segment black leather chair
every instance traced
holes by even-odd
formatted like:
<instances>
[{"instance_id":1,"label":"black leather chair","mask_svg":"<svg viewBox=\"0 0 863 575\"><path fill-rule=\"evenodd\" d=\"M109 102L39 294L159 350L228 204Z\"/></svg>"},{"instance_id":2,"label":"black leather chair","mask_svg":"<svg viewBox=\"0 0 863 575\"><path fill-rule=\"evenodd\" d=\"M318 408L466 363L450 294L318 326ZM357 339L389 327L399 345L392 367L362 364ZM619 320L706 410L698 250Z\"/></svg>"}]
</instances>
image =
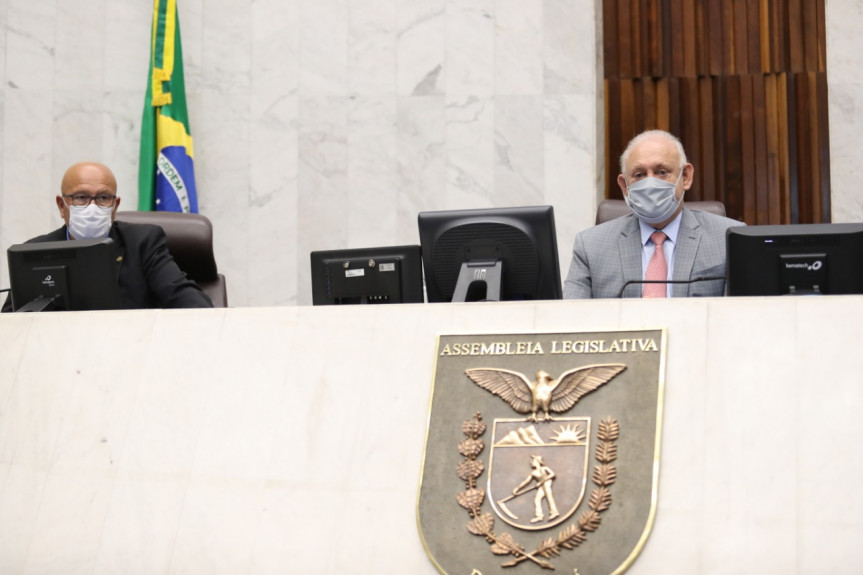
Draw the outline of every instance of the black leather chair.
<instances>
[{"instance_id":1,"label":"black leather chair","mask_svg":"<svg viewBox=\"0 0 863 575\"><path fill-rule=\"evenodd\" d=\"M605 199L599 205L596 214L595 224L599 224L631 213L630 209L622 199ZM718 215L725 216L726 212L724 204L718 201L684 201L685 208L692 210L709 212Z\"/></svg>"},{"instance_id":2,"label":"black leather chair","mask_svg":"<svg viewBox=\"0 0 863 575\"><path fill-rule=\"evenodd\" d=\"M225 277L217 271L213 248L212 224L208 218L202 215L171 212L157 212L119 211L116 216L118 221L158 225L163 228L167 237L167 247L180 268L210 297L215 307L227 307L227 297Z\"/></svg>"}]
</instances>

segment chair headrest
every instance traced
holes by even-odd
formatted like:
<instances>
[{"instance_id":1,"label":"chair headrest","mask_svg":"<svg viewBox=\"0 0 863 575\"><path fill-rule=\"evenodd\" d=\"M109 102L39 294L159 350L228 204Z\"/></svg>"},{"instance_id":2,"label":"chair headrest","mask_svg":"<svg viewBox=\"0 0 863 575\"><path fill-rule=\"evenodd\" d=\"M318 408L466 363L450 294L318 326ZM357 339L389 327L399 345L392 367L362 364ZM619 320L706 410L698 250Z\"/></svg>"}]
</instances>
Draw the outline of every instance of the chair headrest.
<instances>
[{"instance_id":1,"label":"chair headrest","mask_svg":"<svg viewBox=\"0 0 863 575\"><path fill-rule=\"evenodd\" d=\"M117 213L117 220L135 224L150 224L162 227L167 237L167 246L178 265L190 278L198 282L214 280L218 275L213 249L213 236L212 225L209 219L204 215L172 212L153 212L121 211Z\"/></svg>"},{"instance_id":2,"label":"chair headrest","mask_svg":"<svg viewBox=\"0 0 863 575\"><path fill-rule=\"evenodd\" d=\"M596 213L595 224L599 224L623 216L627 215L632 212L623 199L604 199L599 205ZM718 215L725 216L726 212L724 204L718 201L685 201L684 204L687 209L712 213Z\"/></svg>"}]
</instances>

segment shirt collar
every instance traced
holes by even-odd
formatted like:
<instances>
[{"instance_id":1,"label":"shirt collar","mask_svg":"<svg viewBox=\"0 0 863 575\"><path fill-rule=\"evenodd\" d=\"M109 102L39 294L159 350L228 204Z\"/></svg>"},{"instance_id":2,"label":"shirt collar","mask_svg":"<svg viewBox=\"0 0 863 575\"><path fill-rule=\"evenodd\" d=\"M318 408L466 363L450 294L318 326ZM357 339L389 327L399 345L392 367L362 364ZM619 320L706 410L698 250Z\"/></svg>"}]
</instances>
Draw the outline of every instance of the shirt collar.
<instances>
[{"instance_id":1,"label":"shirt collar","mask_svg":"<svg viewBox=\"0 0 863 575\"><path fill-rule=\"evenodd\" d=\"M673 220L660 231L664 232L672 244L676 244L676 239L678 235L683 211L681 210ZM648 242L653 232L658 231L650 225L638 220L640 229L642 246L645 246Z\"/></svg>"}]
</instances>

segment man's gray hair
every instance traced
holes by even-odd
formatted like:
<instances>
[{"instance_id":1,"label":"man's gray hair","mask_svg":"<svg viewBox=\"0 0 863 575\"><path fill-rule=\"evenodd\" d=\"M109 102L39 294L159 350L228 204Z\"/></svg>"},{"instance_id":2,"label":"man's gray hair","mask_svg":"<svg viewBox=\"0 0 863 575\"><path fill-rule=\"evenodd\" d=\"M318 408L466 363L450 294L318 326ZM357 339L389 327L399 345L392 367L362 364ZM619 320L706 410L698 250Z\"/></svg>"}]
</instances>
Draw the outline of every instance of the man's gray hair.
<instances>
[{"instance_id":1,"label":"man's gray hair","mask_svg":"<svg viewBox=\"0 0 863 575\"><path fill-rule=\"evenodd\" d=\"M678 138L667 131L655 129L642 132L631 139L620 158L620 173L625 175L625 170L626 162L633 147L644 140L649 138L658 137L666 138L674 143L678 149L680 160L679 168L683 168L687 162L686 155L682 144Z\"/></svg>"}]
</instances>

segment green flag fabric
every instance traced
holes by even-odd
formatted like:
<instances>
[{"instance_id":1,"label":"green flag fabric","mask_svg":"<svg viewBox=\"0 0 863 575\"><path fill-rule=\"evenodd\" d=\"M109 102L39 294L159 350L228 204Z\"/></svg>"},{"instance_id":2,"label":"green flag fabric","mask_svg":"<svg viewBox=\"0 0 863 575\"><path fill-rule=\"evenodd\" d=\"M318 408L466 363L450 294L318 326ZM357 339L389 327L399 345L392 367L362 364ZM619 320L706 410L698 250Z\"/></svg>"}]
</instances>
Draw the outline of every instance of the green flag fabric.
<instances>
[{"instance_id":1,"label":"green flag fabric","mask_svg":"<svg viewBox=\"0 0 863 575\"><path fill-rule=\"evenodd\" d=\"M139 211L171 211L191 213L198 213L194 166L194 151L187 113L180 32L176 0L155 0L150 55L150 67L142 122L139 173Z\"/></svg>"}]
</instances>

